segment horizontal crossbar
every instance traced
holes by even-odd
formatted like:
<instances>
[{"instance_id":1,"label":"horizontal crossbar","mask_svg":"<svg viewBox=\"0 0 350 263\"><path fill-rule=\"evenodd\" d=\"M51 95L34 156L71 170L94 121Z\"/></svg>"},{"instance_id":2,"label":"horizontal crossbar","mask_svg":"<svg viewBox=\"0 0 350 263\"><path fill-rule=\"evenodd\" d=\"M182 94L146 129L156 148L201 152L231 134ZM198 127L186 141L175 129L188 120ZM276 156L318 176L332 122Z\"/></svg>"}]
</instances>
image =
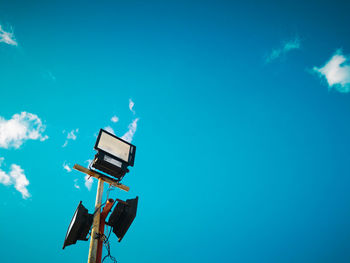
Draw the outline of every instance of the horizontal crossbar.
<instances>
[{"instance_id":1,"label":"horizontal crossbar","mask_svg":"<svg viewBox=\"0 0 350 263\"><path fill-rule=\"evenodd\" d=\"M116 180L99 173L95 172L77 164L76 163L73 167L73 169L77 170L95 178L100 179L105 182L109 184L127 192L128 192L130 188L127 186L120 183Z\"/></svg>"}]
</instances>

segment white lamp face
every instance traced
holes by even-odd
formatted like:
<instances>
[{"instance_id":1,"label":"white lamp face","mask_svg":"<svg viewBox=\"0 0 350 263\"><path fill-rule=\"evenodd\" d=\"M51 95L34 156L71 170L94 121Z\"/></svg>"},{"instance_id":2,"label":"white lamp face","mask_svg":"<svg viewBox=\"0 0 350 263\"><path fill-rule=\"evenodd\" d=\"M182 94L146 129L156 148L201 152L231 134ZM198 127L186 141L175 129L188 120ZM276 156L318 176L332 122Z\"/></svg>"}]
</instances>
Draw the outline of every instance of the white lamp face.
<instances>
[{"instance_id":1,"label":"white lamp face","mask_svg":"<svg viewBox=\"0 0 350 263\"><path fill-rule=\"evenodd\" d=\"M112 155L117 157L126 162L130 161L129 160L130 145L104 132L102 132L97 147L102 150Z\"/></svg>"}]
</instances>

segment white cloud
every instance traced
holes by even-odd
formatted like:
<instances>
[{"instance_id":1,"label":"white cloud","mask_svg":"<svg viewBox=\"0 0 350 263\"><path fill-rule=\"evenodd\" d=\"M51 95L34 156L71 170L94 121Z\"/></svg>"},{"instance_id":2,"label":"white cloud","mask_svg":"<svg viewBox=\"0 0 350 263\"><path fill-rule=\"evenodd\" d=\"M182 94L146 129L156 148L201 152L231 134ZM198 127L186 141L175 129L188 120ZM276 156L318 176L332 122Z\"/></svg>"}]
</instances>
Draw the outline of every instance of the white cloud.
<instances>
[{"instance_id":1,"label":"white cloud","mask_svg":"<svg viewBox=\"0 0 350 263\"><path fill-rule=\"evenodd\" d=\"M67 172L71 172L72 170L68 164L66 162L65 164L64 162L63 167Z\"/></svg>"},{"instance_id":2,"label":"white cloud","mask_svg":"<svg viewBox=\"0 0 350 263\"><path fill-rule=\"evenodd\" d=\"M65 162L63 163L63 167L68 173L73 171L72 170L72 168L71 170L70 165ZM78 189L80 189L80 187L78 183L78 179L74 179L74 187Z\"/></svg>"},{"instance_id":3,"label":"white cloud","mask_svg":"<svg viewBox=\"0 0 350 263\"><path fill-rule=\"evenodd\" d=\"M84 162L88 163L88 166L90 166L93 160L91 159L89 159Z\"/></svg>"},{"instance_id":4,"label":"white cloud","mask_svg":"<svg viewBox=\"0 0 350 263\"><path fill-rule=\"evenodd\" d=\"M7 173L1 169L0 170L0 183L8 186L10 185L14 185L15 189L21 193L23 198L25 199L29 197L30 197L27 187L29 184L29 182L24 173L24 171L19 165L13 164L12 163L9 174ZM0 166L4 159L5 158L0 158L1 159Z\"/></svg>"},{"instance_id":5,"label":"white cloud","mask_svg":"<svg viewBox=\"0 0 350 263\"><path fill-rule=\"evenodd\" d=\"M22 195L22 196L24 199L30 197L30 195L26 187L29 185L29 182L24 173L24 170L19 166L15 164L12 164L11 167L10 177L14 180L15 187Z\"/></svg>"},{"instance_id":6,"label":"white cloud","mask_svg":"<svg viewBox=\"0 0 350 263\"><path fill-rule=\"evenodd\" d=\"M134 103L130 98L129 101L129 108L132 113L135 114L135 112L133 108L135 104Z\"/></svg>"},{"instance_id":7,"label":"white cloud","mask_svg":"<svg viewBox=\"0 0 350 263\"><path fill-rule=\"evenodd\" d=\"M75 133L78 133L79 129L75 129L77 130L72 130L72 131L68 133L67 138L67 139L76 140L77 137Z\"/></svg>"},{"instance_id":8,"label":"white cloud","mask_svg":"<svg viewBox=\"0 0 350 263\"><path fill-rule=\"evenodd\" d=\"M5 172L0 169L0 183L6 185L12 184L11 183L10 176L5 173ZM3 163L4 159L2 156L0 159L0 167L2 163Z\"/></svg>"},{"instance_id":9,"label":"white cloud","mask_svg":"<svg viewBox=\"0 0 350 263\"><path fill-rule=\"evenodd\" d=\"M128 127L130 129L121 137L124 141L125 140L129 142L132 142L132 140L137 128L137 125L139 118L137 118L131 123L130 123Z\"/></svg>"},{"instance_id":10,"label":"white cloud","mask_svg":"<svg viewBox=\"0 0 350 263\"><path fill-rule=\"evenodd\" d=\"M128 130L121 138L129 142L131 142L135 133L137 128L137 124L139 120L139 118L135 118L130 125L129 123ZM132 113L135 114L134 107L135 103L131 100L133 99L129 99L129 108ZM114 129L110 126L108 126L103 129L113 134L115 134ZM119 119L117 116L113 116L111 120L112 122L116 122L120 120Z\"/></svg>"},{"instance_id":11,"label":"white cloud","mask_svg":"<svg viewBox=\"0 0 350 263\"><path fill-rule=\"evenodd\" d=\"M26 140L37 140L44 141L49 138L47 135L43 135L45 128L40 119L37 115L30 113L26 112L22 112L19 114L14 114L10 120L6 120L0 116L0 148L4 148L6 149L11 147L15 148L19 148Z\"/></svg>"},{"instance_id":12,"label":"white cloud","mask_svg":"<svg viewBox=\"0 0 350 263\"><path fill-rule=\"evenodd\" d=\"M42 72L42 76L44 79L49 80L53 82L57 81L56 80L56 76L51 72L52 71L46 70Z\"/></svg>"},{"instance_id":13,"label":"white cloud","mask_svg":"<svg viewBox=\"0 0 350 263\"><path fill-rule=\"evenodd\" d=\"M77 180L78 182L78 179L74 179L74 187L78 189L80 189L80 185L79 187Z\"/></svg>"},{"instance_id":14,"label":"white cloud","mask_svg":"<svg viewBox=\"0 0 350 263\"><path fill-rule=\"evenodd\" d=\"M0 26L0 42L3 42L7 44L16 46L18 45L16 41L12 32L7 32L3 29L1 25Z\"/></svg>"},{"instance_id":15,"label":"white cloud","mask_svg":"<svg viewBox=\"0 0 350 263\"><path fill-rule=\"evenodd\" d=\"M120 119L116 116L113 116L111 119L111 120L113 123L117 123L119 120Z\"/></svg>"},{"instance_id":16,"label":"white cloud","mask_svg":"<svg viewBox=\"0 0 350 263\"><path fill-rule=\"evenodd\" d=\"M321 78L325 77L330 88L334 88L340 92L345 93L350 92L350 57L343 55L341 50L339 48L331 58L322 68L314 67L313 70L318 73Z\"/></svg>"},{"instance_id":17,"label":"white cloud","mask_svg":"<svg viewBox=\"0 0 350 263\"><path fill-rule=\"evenodd\" d=\"M78 127L77 129L74 130L74 128L72 131L68 132L66 141L65 142L62 146L62 147L66 147L68 143L68 140L76 140L77 138L77 134L79 131ZM65 131L62 132L65 133Z\"/></svg>"},{"instance_id":18,"label":"white cloud","mask_svg":"<svg viewBox=\"0 0 350 263\"><path fill-rule=\"evenodd\" d=\"M92 178L88 175L87 174L84 178L85 182L84 184L90 192L93 182L93 178ZM84 162L88 163L89 168L93 160L91 159L89 159Z\"/></svg>"},{"instance_id":19,"label":"white cloud","mask_svg":"<svg viewBox=\"0 0 350 263\"><path fill-rule=\"evenodd\" d=\"M299 49L301 46L300 38L298 37L296 37L296 38L289 41L283 43L282 46L282 47L275 49L272 50L270 54L266 56L265 61L267 63L269 63L274 60L284 55L290 51L295 49Z\"/></svg>"},{"instance_id":20,"label":"white cloud","mask_svg":"<svg viewBox=\"0 0 350 263\"><path fill-rule=\"evenodd\" d=\"M85 182L86 183L84 183L88 190L90 191L93 183L93 179L88 175L87 174L84 178Z\"/></svg>"},{"instance_id":21,"label":"white cloud","mask_svg":"<svg viewBox=\"0 0 350 263\"><path fill-rule=\"evenodd\" d=\"M112 127L108 126L103 129L113 134L115 134L115 133Z\"/></svg>"},{"instance_id":22,"label":"white cloud","mask_svg":"<svg viewBox=\"0 0 350 263\"><path fill-rule=\"evenodd\" d=\"M11 180L9 175L4 172L4 171L0 169L0 183L5 185L9 185L11 184Z\"/></svg>"}]
</instances>

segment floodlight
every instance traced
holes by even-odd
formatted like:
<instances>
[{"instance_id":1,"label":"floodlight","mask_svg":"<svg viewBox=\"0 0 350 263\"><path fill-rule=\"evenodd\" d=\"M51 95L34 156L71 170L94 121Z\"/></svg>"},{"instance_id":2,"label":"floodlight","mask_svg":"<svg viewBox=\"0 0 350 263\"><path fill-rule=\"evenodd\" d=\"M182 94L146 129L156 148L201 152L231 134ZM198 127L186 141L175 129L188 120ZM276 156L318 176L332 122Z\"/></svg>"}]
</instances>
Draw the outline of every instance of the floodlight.
<instances>
[{"instance_id":1,"label":"floodlight","mask_svg":"<svg viewBox=\"0 0 350 263\"><path fill-rule=\"evenodd\" d=\"M126 202L118 202L112 213L109 218L107 225L111 226L113 229L113 231L119 239L118 241L120 242L124 236L133 221L136 216L138 201L138 197L135 198L126 200Z\"/></svg>"},{"instance_id":2,"label":"floodlight","mask_svg":"<svg viewBox=\"0 0 350 263\"><path fill-rule=\"evenodd\" d=\"M97 140L94 148L98 151L92 163L92 167L93 167L103 172L120 179L129 171L127 167L129 166L133 166L135 157L136 147L111 133L105 130L101 129L97 138Z\"/></svg>"},{"instance_id":3,"label":"floodlight","mask_svg":"<svg viewBox=\"0 0 350 263\"><path fill-rule=\"evenodd\" d=\"M70 224L67 231L63 247L63 249L67 246L74 244L78 241L76 240L82 240L87 241L88 239L86 237L91 227L93 219L93 214L89 214L87 209L82 205L82 201L81 200L74 214Z\"/></svg>"}]
</instances>

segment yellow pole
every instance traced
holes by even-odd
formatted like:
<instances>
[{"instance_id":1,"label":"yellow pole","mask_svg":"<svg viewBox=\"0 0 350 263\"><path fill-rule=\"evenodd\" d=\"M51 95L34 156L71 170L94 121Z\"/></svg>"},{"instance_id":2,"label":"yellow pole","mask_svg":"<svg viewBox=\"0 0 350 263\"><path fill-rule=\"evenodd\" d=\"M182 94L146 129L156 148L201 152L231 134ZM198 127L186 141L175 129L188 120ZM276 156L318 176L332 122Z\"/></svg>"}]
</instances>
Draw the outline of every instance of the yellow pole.
<instances>
[{"instance_id":1,"label":"yellow pole","mask_svg":"<svg viewBox=\"0 0 350 263\"><path fill-rule=\"evenodd\" d=\"M100 220L101 208L101 204L103 192L103 187L104 181L101 179L98 180L97 195L96 193L95 210L96 212L94 216L93 223L90 240L90 246L89 250L88 263L96 263L97 255L98 239L97 237L99 233Z\"/></svg>"}]
</instances>

